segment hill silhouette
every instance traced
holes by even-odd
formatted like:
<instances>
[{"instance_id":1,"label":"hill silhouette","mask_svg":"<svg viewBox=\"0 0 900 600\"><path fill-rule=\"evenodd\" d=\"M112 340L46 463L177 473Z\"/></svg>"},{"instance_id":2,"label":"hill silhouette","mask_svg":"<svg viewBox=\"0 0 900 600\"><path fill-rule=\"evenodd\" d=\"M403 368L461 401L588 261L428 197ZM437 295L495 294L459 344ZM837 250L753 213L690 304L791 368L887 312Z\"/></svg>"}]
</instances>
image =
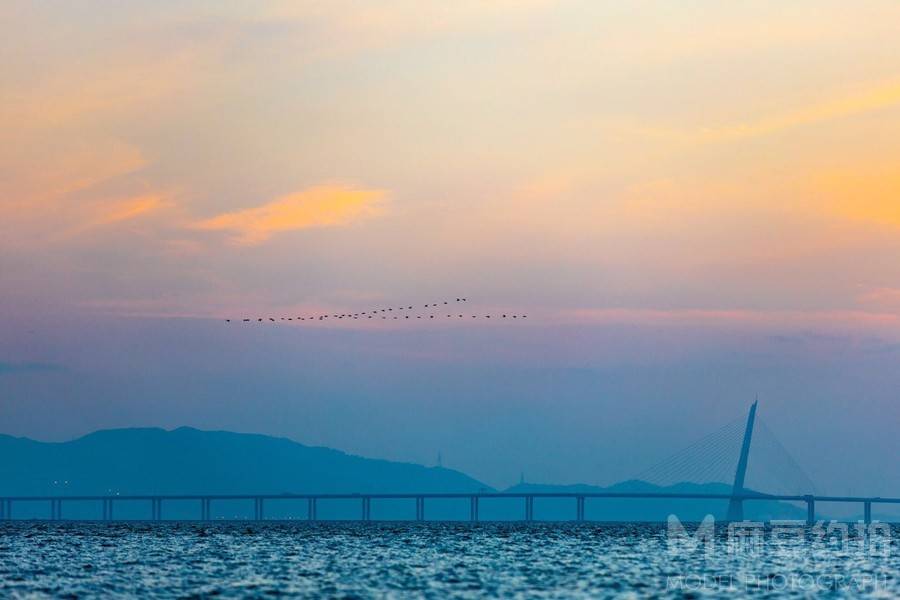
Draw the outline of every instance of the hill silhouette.
<instances>
[{"instance_id":1,"label":"hill silhouette","mask_svg":"<svg viewBox=\"0 0 900 600\"><path fill-rule=\"evenodd\" d=\"M324 493L463 493L496 490L457 470L360 457L329 448L309 446L284 438L182 427L172 430L149 428L101 430L68 442L50 443L0 435L0 495L18 496L39 495L245 494ZM724 518L726 501L605 499L590 499L585 507L588 520L664 521L672 511L683 520L701 520L707 513ZM663 489L645 482L631 481L604 488L580 484L571 486L520 484L504 491L514 492L607 491L665 491L730 493L730 486L721 483L681 484ZM480 516L483 520L523 518L523 502L518 499L490 499L481 502ZM803 510L786 503L768 502L746 502L747 518L803 518ZM541 520L570 520L575 516L573 499L537 499L534 518ZM468 500L428 500L428 519L467 519ZM371 511L375 519L408 519L414 515L412 500L376 500ZM359 514L358 500L322 502L317 515L321 518L356 518ZM269 518L303 518L306 510L301 501L280 500L266 504ZM251 509L244 501L216 501L216 513L219 518L244 518ZM166 516L190 519L197 512L191 502L167 502ZM147 507L124 501L117 503L117 516L146 519ZM92 518L98 507L67 502L67 517ZM45 516L45 503L21 503L16 516Z\"/></svg>"},{"instance_id":2,"label":"hill silhouette","mask_svg":"<svg viewBox=\"0 0 900 600\"><path fill-rule=\"evenodd\" d=\"M476 491L490 487L456 470L359 457L329 448L309 446L284 438L222 431L205 431L187 427L169 431L155 428L101 430L68 442L46 443L0 435L0 494L118 494L123 495L204 493L219 494L264 493L343 493Z\"/></svg>"}]
</instances>

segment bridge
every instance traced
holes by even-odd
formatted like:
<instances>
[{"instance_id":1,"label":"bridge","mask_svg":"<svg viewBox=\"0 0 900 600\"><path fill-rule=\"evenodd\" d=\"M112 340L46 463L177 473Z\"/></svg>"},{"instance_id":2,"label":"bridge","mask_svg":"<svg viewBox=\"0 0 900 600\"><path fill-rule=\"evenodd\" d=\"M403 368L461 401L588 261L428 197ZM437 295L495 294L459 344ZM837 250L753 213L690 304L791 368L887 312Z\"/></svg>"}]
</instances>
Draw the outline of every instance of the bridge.
<instances>
[{"instance_id":1,"label":"bridge","mask_svg":"<svg viewBox=\"0 0 900 600\"><path fill-rule=\"evenodd\" d=\"M523 515L526 522L534 521L535 499L568 498L573 500L574 508L573 515L576 522L585 522L585 502L590 499L661 499L726 500L730 502L761 501L780 501L805 503L807 510L807 524L816 524L816 503L858 503L864 507L864 519L866 524L872 523L872 506L878 504L900 504L900 498L845 496L779 495L758 493L734 494L627 492L533 492L512 493L500 492L482 492L478 493L376 494L353 494L177 495L26 496L0 498L0 520L13 520L13 502L48 502L50 521L63 520L63 502L97 501L102 507L102 521L115 521L114 503L126 501L144 501L150 504L150 521L163 521L163 503L174 501L196 501L198 505L198 521L211 521L211 506L213 501L241 500L254 502L253 521L265 521L265 502L289 500L307 500L306 521L317 522L317 509L320 503L333 500L356 500L360 502L359 521L371 521L371 500L384 499L407 499L415 501L415 521L426 521L426 499L456 499L469 502L469 522L478 522L480 502L495 499L519 499L523 501Z\"/></svg>"},{"instance_id":2,"label":"bridge","mask_svg":"<svg viewBox=\"0 0 900 600\"><path fill-rule=\"evenodd\" d=\"M822 503L856 503L862 505L865 523L872 523L872 505L899 505L900 498L849 496L834 496L810 494L772 494L755 492L745 488L747 469L756 420L757 402L753 403L747 416L731 493L647 492L634 491L606 492L506 492L319 494L223 494L149 495L14 496L0 498L0 520L12 521L14 504L21 502L46 502L49 509L49 520L56 521L63 520L63 504L71 502L98 502L102 509L102 521L116 521L114 509L116 503L128 501L141 501L149 503L150 512L149 519L153 521L163 520L163 507L165 502L194 501L198 504L197 518L201 521L210 521L213 501L253 501L253 521L265 521L265 503L289 500L306 500L305 521L318 522L317 512L319 505L324 502L354 500L360 503L359 521L372 521L371 505L373 500L392 500L407 499L415 502L415 521L426 521L426 500L453 499L469 503L469 522L478 522L480 503L500 499L520 499L523 503L523 517L526 522L534 521L535 500L554 498L572 499L574 506L573 514L575 522L585 522L585 503L592 499L631 499L728 500L728 521L742 521L744 517L744 502L777 501L806 503L806 522L812 526L816 521L816 505ZM681 456L664 464L665 468L683 463L685 458ZM713 448L720 448L721 444L717 437Z\"/></svg>"}]
</instances>

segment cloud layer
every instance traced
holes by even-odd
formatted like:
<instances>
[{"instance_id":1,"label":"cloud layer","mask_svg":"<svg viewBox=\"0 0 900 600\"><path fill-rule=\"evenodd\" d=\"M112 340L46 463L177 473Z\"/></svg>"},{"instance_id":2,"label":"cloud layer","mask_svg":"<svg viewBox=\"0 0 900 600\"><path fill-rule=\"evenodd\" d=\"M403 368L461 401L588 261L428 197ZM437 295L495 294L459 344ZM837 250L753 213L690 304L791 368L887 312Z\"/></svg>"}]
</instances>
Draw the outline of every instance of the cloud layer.
<instances>
[{"instance_id":1,"label":"cloud layer","mask_svg":"<svg viewBox=\"0 0 900 600\"><path fill-rule=\"evenodd\" d=\"M342 186L319 186L282 197L260 206L222 214L195 223L194 227L201 230L230 232L237 243L250 245L262 243L276 233L302 229L346 225L377 214L382 211L385 192L377 190L363 190Z\"/></svg>"},{"instance_id":2,"label":"cloud layer","mask_svg":"<svg viewBox=\"0 0 900 600\"><path fill-rule=\"evenodd\" d=\"M5 275L19 305L126 306L218 314L222 297L262 305L339 302L349 296L378 297L428 287L437 291L464 281L503 302L521 298L551 313L573 309L768 311L846 314L874 309L863 291L900 287L897 253L900 102L895 2L868 0L850 10L842 3L803 1L785 7L725 6L706 0L690 7L668 0L620 8L579 0L419 5L395 0L374 7L352 2L317 4L270 1L248 7L138 2L112 9L95 6L53 8L15 1L4 12L12 23L0 64L6 76L0 95L0 120L7 143L0 149L0 247ZM302 279L283 277L291 269L302 270Z\"/></svg>"}]
</instances>

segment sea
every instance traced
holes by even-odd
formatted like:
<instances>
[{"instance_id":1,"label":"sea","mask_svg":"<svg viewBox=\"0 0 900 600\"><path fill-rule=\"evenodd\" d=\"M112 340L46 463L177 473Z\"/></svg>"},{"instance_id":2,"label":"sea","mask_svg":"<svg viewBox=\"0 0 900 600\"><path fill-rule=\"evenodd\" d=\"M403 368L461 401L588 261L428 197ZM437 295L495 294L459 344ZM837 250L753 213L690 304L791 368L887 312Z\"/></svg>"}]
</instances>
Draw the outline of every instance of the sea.
<instances>
[{"instance_id":1,"label":"sea","mask_svg":"<svg viewBox=\"0 0 900 600\"><path fill-rule=\"evenodd\" d=\"M851 597L900 598L900 530L898 526L824 523L812 527L796 522L719 525L688 523L609 523L211 522L62 522L14 521L0 523L0 598L97 598L120 597L165 598L239 597L361 598L550 598Z\"/></svg>"}]
</instances>

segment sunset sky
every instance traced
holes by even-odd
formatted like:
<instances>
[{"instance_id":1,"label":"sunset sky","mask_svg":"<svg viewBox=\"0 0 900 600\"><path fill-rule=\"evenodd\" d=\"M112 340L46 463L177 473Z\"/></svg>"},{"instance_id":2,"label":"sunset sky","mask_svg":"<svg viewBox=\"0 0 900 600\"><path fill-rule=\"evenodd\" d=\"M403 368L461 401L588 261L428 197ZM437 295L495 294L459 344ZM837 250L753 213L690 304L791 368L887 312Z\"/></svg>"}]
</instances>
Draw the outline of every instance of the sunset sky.
<instances>
[{"instance_id":1,"label":"sunset sky","mask_svg":"<svg viewBox=\"0 0 900 600\"><path fill-rule=\"evenodd\" d=\"M445 463L500 486L525 476L538 481L604 483L627 477L743 412L759 392L762 416L825 491L900 495L898 424L900 420L900 4L893 0L775 2L523 0L259 2L170 1L46 2L8 0L0 6L0 344L0 433L64 440L102 427L191 425L275 434L377 457L431 463L441 450ZM466 295L478 314L505 310L529 314L526 324L226 325L223 318L364 310L371 306L432 302Z\"/></svg>"}]
</instances>

